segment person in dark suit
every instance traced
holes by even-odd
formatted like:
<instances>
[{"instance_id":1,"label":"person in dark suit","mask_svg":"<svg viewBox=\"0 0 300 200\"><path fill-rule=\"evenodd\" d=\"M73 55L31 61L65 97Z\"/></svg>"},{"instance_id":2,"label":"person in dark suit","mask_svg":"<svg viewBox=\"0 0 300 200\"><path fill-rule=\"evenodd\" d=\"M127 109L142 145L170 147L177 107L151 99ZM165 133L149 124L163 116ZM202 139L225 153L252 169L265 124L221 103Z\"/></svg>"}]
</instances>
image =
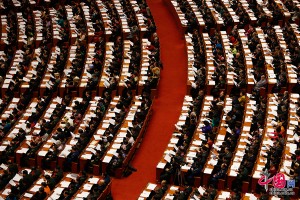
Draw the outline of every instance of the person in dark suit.
<instances>
[{"instance_id":1,"label":"person in dark suit","mask_svg":"<svg viewBox=\"0 0 300 200\"><path fill-rule=\"evenodd\" d=\"M31 185L33 183L34 179L32 174L30 172L29 174L27 170L23 170L23 180L24 184L29 185Z\"/></svg>"},{"instance_id":2,"label":"person in dark suit","mask_svg":"<svg viewBox=\"0 0 300 200\"><path fill-rule=\"evenodd\" d=\"M6 186L10 179L9 171L5 170L4 169L3 174L0 175L0 189L2 189Z\"/></svg>"},{"instance_id":3,"label":"person in dark suit","mask_svg":"<svg viewBox=\"0 0 300 200\"><path fill-rule=\"evenodd\" d=\"M18 165L16 163L12 163L10 159L8 162L8 169L11 174L16 174L19 170L18 169Z\"/></svg>"},{"instance_id":4,"label":"person in dark suit","mask_svg":"<svg viewBox=\"0 0 300 200\"><path fill-rule=\"evenodd\" d=\"M51 177L48 175L45 176L45 177L47 185L49 186L52 191L55 187L56 183L55 179Z\"/></svg>"},{"instance_id":5,"label":"person in dark suit","mask_svg":"<svg viewBox=\"0 0 300 200\"><path fill-rule=\"evenodd\" d=\"M227 165L223 163L221 166L221 169L214 174L212 176L210 180L210 184L214 185L216 188L218 180L224 178L227 172Z\"/></svg>"},{"instance_id":6,"label":"person in dark suit","mask_svg":"<svg viewBox=\"0 0 300 200\"><path fill-rule=\"evenodd\" d=\"M45 187L41 186L38 191L38 192L35 193L31 199L32 200L40 200L45 199L47 195L45 191L44 192L44 188Z\"/></svg>"},{"instance_id":7,"label":"person in dark suit","mask_svg":"<svg viewBox=\"0 0 300 200\"><path fill-rule=\"evenodd\" d=\"M72 162L74 162L78 160L78 155L79 157L80 152L77 146L73 146L70 154L68 155L64 164L65 168L68 169L70 168Z\"/></svg>"},{"instance_id":8,"label":"person in dark suit","mask_svg":"<svg viewBox=\"0 0 300 200\"><path fill-rule=\"evenodd\" d=\"M188 171L186 174L185 179L188 185L192 186L194 183L195 177L200 176L200 174L202 170L202 166L199 166L201 165L197 162L194 162L192 165L192 166Z\"/></svg>"},{"instance_id":9,"label":"person in dark suit","mask_svg":"<svg viewBox=\"0 0 300 200\"><path fill-rule=\"evenodd\" d=\"M97 200L101 192L98 187L93 187L95 186L94 184L90 192L90 193L87 198L87 200Z\"/></svg>"},{"instance_id":10,"label":"person in dark suit","mask_svg":"<svg viewBox=\"0 0 300 200\"><path fill-rule=\"evenodd\" d=\"M32 175L32 179L35 180L37 180L40 176L42 174L41 170L35 167L32 167L30 175L31 174Z\"/></svg>"}]
</instances>

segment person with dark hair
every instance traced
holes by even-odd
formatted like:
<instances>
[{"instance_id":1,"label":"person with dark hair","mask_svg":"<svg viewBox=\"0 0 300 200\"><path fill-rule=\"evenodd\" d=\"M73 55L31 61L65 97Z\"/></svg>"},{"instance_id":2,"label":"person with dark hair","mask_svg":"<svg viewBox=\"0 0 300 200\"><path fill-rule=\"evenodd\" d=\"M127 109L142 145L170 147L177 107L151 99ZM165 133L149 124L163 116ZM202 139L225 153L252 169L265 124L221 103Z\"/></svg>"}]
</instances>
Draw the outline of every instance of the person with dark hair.
<instances>
[{"instance_id":1,"label":"person with dark hair","mask_svg":"<svg viewBox=\"0 0 300 200\"><path fill-rule=\"evenodd\" d=\"M204 127L201 128L202 132L206 134L210 133L212 131L212 127L210 123L208 123L210 122L206 120L202 123L204 123Z\"/></svg>"},{"instance_id":2,"label":"person with dark hair","mask_svg":"<svg viewBox=\"0 0 300 200\"><path fill-rule=\"evenodd\" d=\"M219 179L223 179L225 176L227 172L227 166L224 162L221 166L221 169L215 173L213 174L212 175L210 180L210 184L214 185L216 188L217 184L217 183Z\"/></svg>"},{"instance_id":3,"label":"person with dark hair","mask_svg":"<svg viewBox=\"0 0 300 200\"><path fill-rule=\"evenodd\" d=\"M44 190L44 188L45 187L41 186L38 191L38 192L35 193L31 199L32 200L41 200L46 198L47 194Z\"/></svg>"}]
</instances>

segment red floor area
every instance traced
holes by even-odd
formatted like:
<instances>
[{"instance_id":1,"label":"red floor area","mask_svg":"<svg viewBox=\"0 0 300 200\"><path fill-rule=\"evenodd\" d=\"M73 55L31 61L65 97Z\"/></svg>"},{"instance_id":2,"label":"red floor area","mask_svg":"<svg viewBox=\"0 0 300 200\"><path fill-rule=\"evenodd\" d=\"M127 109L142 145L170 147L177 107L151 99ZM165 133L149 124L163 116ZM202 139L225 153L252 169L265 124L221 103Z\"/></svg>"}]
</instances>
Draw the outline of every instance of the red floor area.
<instances>
[{"instance_id":1,"label":"red floor area","mask_svg":"<svg viewBox=\"0 0 300 200\"><path fill-rule=\"evenodd\" d=\"M184 96L186 92L187 68L187 60L185 52L185 46L183 38L179 32L174 19L171 13L164 4L162 0L149 0L148 4L154 17L156 24L158 28L157 32L160 39L162 60L165 68L161 71L161 78L158 91L159 95L154 104L153 109L153 114L147 131L141 146L134 158L132 164L138 171L126 178L113 180L112 191L113 200L132 200L137 199L140 193L141 193L148 182L155 182L155 176L156 166L161 158L164 151L170 139L171 135L174 130L174 125L177 121L179 117L183 101Z\"/></svg>"}]
</instances>

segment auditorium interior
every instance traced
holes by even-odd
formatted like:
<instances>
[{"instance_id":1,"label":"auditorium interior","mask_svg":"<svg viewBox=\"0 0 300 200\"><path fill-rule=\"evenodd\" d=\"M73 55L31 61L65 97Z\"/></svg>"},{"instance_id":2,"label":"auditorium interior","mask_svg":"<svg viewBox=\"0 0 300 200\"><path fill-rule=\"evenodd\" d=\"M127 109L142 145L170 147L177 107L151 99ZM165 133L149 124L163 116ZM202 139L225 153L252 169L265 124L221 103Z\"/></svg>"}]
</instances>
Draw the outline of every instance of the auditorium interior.
<instances>
[{"instance_id":1,"label":"auditorium interior","mask_svg":"<svg viewBox=\"0 0 300 200\"><path fill-rule=\"evenodd\" d=\"M220 200L277 200L300 199L300 0L0 0L0 156L0 200L113 200Z\"/></svg>"}]
</instances>

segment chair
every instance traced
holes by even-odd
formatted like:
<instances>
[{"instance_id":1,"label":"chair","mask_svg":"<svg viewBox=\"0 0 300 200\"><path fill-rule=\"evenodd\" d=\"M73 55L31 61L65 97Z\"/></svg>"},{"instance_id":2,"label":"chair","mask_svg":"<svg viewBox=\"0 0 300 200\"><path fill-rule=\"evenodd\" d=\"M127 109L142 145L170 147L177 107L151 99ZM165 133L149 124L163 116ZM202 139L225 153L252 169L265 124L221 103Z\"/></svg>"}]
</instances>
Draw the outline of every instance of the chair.
<instances>
[{"instance_id":1,"label":"chair","mask_svg":"<svg viewBox=\"0 0 300 200\"><path fill-rule=\"evenodd\" d=\"M194 180L194 185L195 187L199 187L201 184L201 177L195 177Z\"/></svg>"},{"instance_id":2,"label":"chair","mask_svg":"<svg viewBox=\"0 0 300 200\"><path fill-rule=\"evenodd\" d=\"M152 99L157 98L157 89L151 89L151 97Z\"/></svg>"},{"instance_id":3,"label":"chair","mask_svg":"<svg viewBox=\"0 0 300 200\"><path fill-rule=\"evenodd\" d=\"M111 94L111 96L112 98L116 96L117 95L117 91L115 90L113 90Z\"/></svg>"},{"instance_id":4,"label":"chair","mask_svg":"<svg viewBox=\"0 0 300 200\"><path fill-rule=\"evenodd\" d=\"M124 170L123 168L117 168L115 171L115 177L117 178L121 178Z\"/></svg>"},{"instance_id":5,"label":"chair","mask_svg":"<svg viewBox=\"0 0 300 200\"><path fill-rule=\"evenodd\" d=\"M225 180L223 179L219 179L218 182L218 190L224 190L225 188Z\"/></svg>"},{"instance_id":6,"label":"chair","mask_svg":"<svg viewBox=\"0 0 300 200\"><path fill-rule=\"evenodd\" d=\"M260 91L260 96L266 96L266 88L261 88Z\"/></svg>"},{"instance_id":7,"label":"chair","mask_svg":"<svg viewBox=\"0 0 300 200\"><path fill-rule=\"evenodd\" d=\"M72 162L71 165L71 172L74 173L78 173L78 163L76 162Z\"/></svg>"},{"instance_id":8,"label":"chair","mask_svg":"<svg viewBox=\"0 0 300 200\"><path fill-rule=\"evenodd\" d=\"M213 28L211 28L209 32L209 36L210 34L211 36L214 35L216 30Z\"/></svg>"},{"instance_id":9,"label":"chair","mask_svg":"<svg viewBox=\"0 0 300 200\"><path fill-rule=\"evenodd\" d=\"M50 161L50 169L53 170L57 167L56 166L57 162L55 161Z\"/></svg>"},{"instance_id":10,"label":"chair","mask_svg":"<svg viewBox=\"0 0 300 200\"><path fill-rule=\"evenodd\" d=\"M11 156L9 156L8 159L9 160L13 163L15 162L15 157Z\"/></svg>"},{"instance_id":11,"label":"chair","mask_svg":"<svg viewBox=\"0 0 300 200\"><path fill-rule=\"evenodd\" d=\"M21 94L18 92L14 92L14 97L16 98L21 97L19 95Z\"/></svg>"},{"instance_id":12,"label":"chair","mask_svg":"<svg viewBox=\"0 0 300 200\"><path fill-rule=\"evenodd\" d=\"M232 30L232 26L228 26L227 28L226 26L226 33L229 34L230 34Z\"/></svg>"},{"instance_id":13,"label":"chair","mask_svg":"<svg viewBox=\"0 0 300 200\"><path fill-rule=\"evenodd\" d=\"M72 91L71 93L71 97L73 97L73 98L77 96L78 96L78 92L76 91Z\"/></svg>"},{"instance_id":14,"label":"chair","mask_svg":"<svg viewBox=\"0 0 300 200\"><path fill-rule=\"evenodd\" d=\"M33 93L33 97L37 98L39 95L38 91L34 91Z\"/></svg>"},{"instance_id":15,"label":"chair","mask_svg":"<svg viewBox=\"0 0 300 200\"><path fill-rule=\"evenodd\" d=\"M92 93L91 97L92 96L93 99L97 94L97 91L95 90L93 90Z\"/></svg>"},{"instance_id":16,"label":"chair","mask_svg":"<svg viewBox=\"0 0 300 200\"><path fill-rule=\"evenodd\" d=\"M278 25L282 28L284 24L284 21L282 20L278 20Z\"/></svg>"},{"instance_id":17,"label":"chair","mask_svg":"<svg viewBox=\"0 0 300 200\"><path fill-rule=\"evenodd\" d=\"M262 28L266 26L268 24L266 22L262 22L261 25Z\"/></svg>"},{"instance_id":18,"label":"chair","mask_svg":"<svg viewBox=\"0 0 300 200\"><path fill-rule=\"evenodd\" d=\"M28 163L29 167L33 167L36 166L36 159L33 158L29 158L29 159Z\"/></svg>"},{"instance_id":19,"label":"chair","mask_svg":"<svg viewBox=\"0 0 300 200\"><path fill-rule=\"evenodd\" d=\"M247 181L243 181L242 184L242 191L243 193L247 193L249 189L249 182Z\"/></svg>"},{"instance_id":20,"label":"chair","mask_svg":"<svg viewBox=\"0 0 300 200\"><path fill-rule=\"evenodd\" d=\"M99 165L93 165L93 174L95 175L99 175L100 173L100 169L101 169Z\"/></svg>"}]
</instances>

